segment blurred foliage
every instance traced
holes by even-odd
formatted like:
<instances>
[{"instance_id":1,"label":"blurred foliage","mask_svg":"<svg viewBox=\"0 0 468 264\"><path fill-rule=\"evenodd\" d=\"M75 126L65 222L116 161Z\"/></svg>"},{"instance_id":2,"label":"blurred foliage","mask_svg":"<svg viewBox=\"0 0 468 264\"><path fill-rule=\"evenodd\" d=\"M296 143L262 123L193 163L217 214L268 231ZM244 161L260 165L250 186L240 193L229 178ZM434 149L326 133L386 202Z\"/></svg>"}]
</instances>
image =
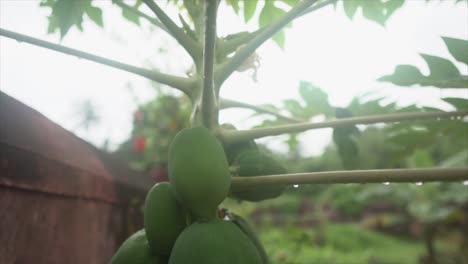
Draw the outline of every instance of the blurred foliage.
<instances>
[{"instance_id":1,"label":"blurred foliage","mask_svg":"<svg viewBox=\"0 0 468 264\"><path fill-rule=\"evenodd\" d=\"M72 0L41 0L40 6L51 8L51 13L49 16L49 33L53 33L59 31L62 39L67 34L70 28L75 27L83 31L82 23L85 15L97 25L103 28L103 10L92 3L99 1L85 0L78 1ZM268 1L250 0L246 1L242 0L227 0L223 2L230 7L238 16L242 17L245 23L252 21L255 17L259 28L263 28L276 21L288 11L300 2L300 0L274 0ZM404 0L376 0L372 1L362 0L355 0L351 1L343 1L342 7L348 17L352 19L360 9L365 18L375 22L383 26L392 14L404 4ZM197 24L202 12L201 8L203 6L199 0L168 0L167 2L173 4L183 10L187 11L188 17L184 14L179 14L179 19L186 33L192 37L196 36L200 30ZM116 0L111 1L122 10L122 16L130 22L140 26L140 17L134 12L130 11L129 7L137 11L142 4L141 0L130 1ZM286 38L284 28L272 38L279 47L284 48ZM336 1L324 0L319 0L315 5L318 5L330 2L337 6ZM314 9L312 5L311 8L304 10L303 15ZM251 34L247 32L240 33Z\"/></svg>"},{"instance_id":2,"label":"blurred foliage","mask_svg":"<svg viewBox=\"0 0 468 264\"><path fill-rule=\"evenodd\" d=\"M452 247L452 256L438 263L462 263L459 256L468 253L468 187L460 183L415 184L359 184L324 186L320 185L289 187L289 192L280 198L259 203L239 203L228 200L224 204L242 215L249 215L252 222L261 221L261 237L274 263L417 263L421 254L429 254L433 263L442 255L440 250L448 247L435 247L440 251L436 257L431 250L436 243L436 234L428 235L430 230L448 241L453 238L439 230L456 230L459 247ZM369 126L364 129L357 126L334 128L332 136L333 142L318 157L302 157L297 149L301 143L296 134L290 134L286 142L290 148L287 163L291 172L361 169L468 166L468 121L451 120L415 121ZM165 165L169 144L177 132L188 125L191 108L185 98L166 95L161 95L140 107L134 114L134 126L129 140L123 144L117 152L130 160L133 167L148 172ZM306 121L315 118L331 119L378 114L431 111L435 108L414 105L402 107L384 98L370 99L364 96L356 97L345 108L331 105L325 92L311 83L303 81L298 85L300 99L285 99L280 106L270 105L266 107ZM429 75L423 75L417 67L410 65L398 65L393 74L383 76L379 80L402 86L428 86L442 88L468 88L468 76L463 75L451 59L425 54L421 54L430 71ZM83 31L83 18L87 17L100 27L104 26L102 10L94 5L98 1L52 0L41 0L40 5L51 10L49 17L49 34L59 31L62 39L73 26ZM296 4L299 0L257 1L225 0L226 4L247 23L255 18L260 30L278 19ZM404 4L403 0L354 0L335 3L336 8L342 7L346 15L352 20L360 11L363 17L382 25ZM196 39L200 32L201 6L199 0L169 0L183 10L179 18L185 32ZM329 224L328 220L339 222L360 221L368 227L382 231L393 232L391 226L403 225L409 231L415 223L422 231L405 233L406 239L424 237L427 253L423 253L423 245L378 234L356 225L340 224ZM453 59L464 64L468 64L467 41L443 36L444 42ZM225 57L257 33L238 32L221 39L220 43L226 42L220 49ZM440 99L458 109L466 109L468 102L466 98L449 97ZM138 25L141 18L127 8L118 5L125 19ZM258 126L268 126L286 123L269 116ZM273 39L281 48L285 45L284 30L276 34ZM141 6L141 1L133 1L129 7L137 9ZM237 44L227 49L227 41ZM281 224L284 228L270 228Z\"/></svg>"},{"instance_id":3,"label":"blurred foliage","mask_svg":"<svg viewBox=\"0 0 468 264\"><path fill-rule=\"evenodd\" d=\"M392 75L387 75L380 78L379 81L389 82L401 86L410 86L414 85L425 86L432 86L442 88L468 88L468 75L462 75L457 67L448 59L436 56L425 54L421 54L421 56L429 67L430 73L428 76L423 75L417 67L410 65L398 65ZM442 37L448 50L454 59L466 65L468 65L468 41L465 40L447 37Z\"/></svg>"},{"instance_id":4,"label":"blurred foliage","mask_svg":"<svg viewBox=\"0 0 468 264\"><path fill-rule=\"evenodd\" d=\"M321 232L325 235L322 237L316 228L304 228L289 226L282 228L275 228L267 227L261 228L261 239L266 247L272 264L324 263L335 264L353 263L370 264L393 264L397 263L402 264L411 264L418 263L418 259L424 250L421 244L416 243L399 239L362 228L353 224L327 224Z\"/></svg>"},{"instance_id":5,"label":"blurred foliage","mask_svg":"<svg viewBox=\"0 0 468 264\"><path fill-rule=\"evenodd\" d=\"M189 100L185 97L179 97L165 94L161 94L151 101L139 106L133 116L133 127L130 139L122 144L117 152L118 153L125 156L130 161L132 168L148 172L159 166L166 166L167 158L170 143L177 132L184 128L189 126L189 118L191 110Z\"/></svg>"}]
</instances>

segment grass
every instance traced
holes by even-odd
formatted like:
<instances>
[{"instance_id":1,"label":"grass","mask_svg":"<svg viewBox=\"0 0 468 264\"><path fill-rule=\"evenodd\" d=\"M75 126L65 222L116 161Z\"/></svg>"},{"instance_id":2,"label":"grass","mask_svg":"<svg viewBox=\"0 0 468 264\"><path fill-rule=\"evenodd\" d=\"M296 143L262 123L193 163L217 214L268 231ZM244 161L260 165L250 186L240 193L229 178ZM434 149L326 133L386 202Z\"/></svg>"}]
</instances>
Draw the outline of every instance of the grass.
<instances>
[{"instance_id":1,"label":"grass","mask_svg":"<svg viewBox=\"0 0 468 264\"><path fill-rule=\"evenodd\" d=\"M355 224L327 224L326 226L307 229L295 227L265 227L259 230L260 237L271 259L272 264L280 263L285 264L319 263L336 264L417 264L420 256L424 254L424 249L422 243L410 242L383 234L368 230Z\"/></svg>"}]
</instances>

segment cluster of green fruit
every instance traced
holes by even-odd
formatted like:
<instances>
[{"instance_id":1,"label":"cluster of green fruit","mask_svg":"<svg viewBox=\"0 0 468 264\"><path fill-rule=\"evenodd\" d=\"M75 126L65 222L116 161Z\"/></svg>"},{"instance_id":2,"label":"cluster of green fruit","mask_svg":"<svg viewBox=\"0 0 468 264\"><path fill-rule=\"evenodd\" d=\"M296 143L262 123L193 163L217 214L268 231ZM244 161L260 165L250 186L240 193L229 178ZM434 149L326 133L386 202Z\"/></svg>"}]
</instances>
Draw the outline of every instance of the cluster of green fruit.
<instances>
[{"instance_id":1,"label":"cluster of green fruit","mask_svg":"<svg viewBox=\"0 0 468 264\"><path fill-rule=\"evenodd\" d=\"M168 164L170 182L158 183L148 192L144 209L144 228L127 239L112 258L111 264L153 264L160 263L183 264L192 263L211 264L264 264L269 262L263 247L252 230L242 218L226 211L220 215L218 207L228 195L237 199L255 201L276 197L283 192L284 187L268 187L229 193L231 182L231 171L237 176L265 175L285 172L284 168L267 155L261 153L254 141L230 146L224 150L220 142L208 129L200 127L181 130L175 137L170 146Z\"/></svg>"}]
</instances>

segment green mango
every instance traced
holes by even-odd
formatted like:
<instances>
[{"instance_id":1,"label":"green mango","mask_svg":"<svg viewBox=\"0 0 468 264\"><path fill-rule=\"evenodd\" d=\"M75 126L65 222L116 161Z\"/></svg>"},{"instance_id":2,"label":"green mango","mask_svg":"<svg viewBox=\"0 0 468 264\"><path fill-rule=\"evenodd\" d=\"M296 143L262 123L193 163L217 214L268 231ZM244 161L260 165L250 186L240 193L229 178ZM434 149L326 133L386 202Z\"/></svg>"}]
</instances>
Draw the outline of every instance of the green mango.
<instances>
[{"instance_id":1,"label":"green mango","mask_svg":"<svg viewBox=\"0 0 468 264\"><path fill-rule=\"evenodd\" d=\"M243 177L267 175L286 174L287 172L286 168L280 163L268 154L255 150L243 151L236 160L235 164L238 165L237 176ZM252 202L279 197L284 191L287 186L269 186L261 187L259 186L231 192L230 196L240 200L253 201Z\"/></svg>"},{"instance_id":2,"label":"green mango","mask_svg":"<svg viewBox=\"0 0 468 264\"><path fill-rule=\"evenodd\" d=\"M262 261L256 248L247 236L231 221L225 221L216 219L206 222L198 222L191 225L184 230L177 240L169 259L169 264L186 264L190 263L195 264L262 264Z\"/></svg>"},{"instance_id":3,"label":"green mango","mask_svg":"<svg viewBox=\"0 0 468 264\"><path fill-rule=\"evenodd\" d=\"M152 255L147 238L146 237L145 230L141 229L132 235L128 238L124 242L117 251L111 259L110 264L160 264L167 263L161 258L156 255Z\"/></svg>"},{"instance_id":4,"label":"green mango","mask_svg":"<svg viewBox=\"0 0 468 264\"><path fill-rule=\"evenodd\" d=\"M168 164L169 176L170 182L179 200L189 209L196 219L203 219L207 220L216 217L217 206L225 199L230 189L231 179L227 160L222 145L214 135L207 129L203 127L182 129L174 138L170 146Z\"/></svg>"},{"instance_id":5,"label":"green mango","mask_svg":"<svg viewBox=\"0 0 468 264\"><path fill-rule=\"evenodd\" d=\"M144 226L149 244L153 253L160 255L169 255L176 239L186 226L186 214L181 204L177 200L168 182L163 182L155 185L151 188L146 197L144 209Z\"/></svg>"}]
</instances>

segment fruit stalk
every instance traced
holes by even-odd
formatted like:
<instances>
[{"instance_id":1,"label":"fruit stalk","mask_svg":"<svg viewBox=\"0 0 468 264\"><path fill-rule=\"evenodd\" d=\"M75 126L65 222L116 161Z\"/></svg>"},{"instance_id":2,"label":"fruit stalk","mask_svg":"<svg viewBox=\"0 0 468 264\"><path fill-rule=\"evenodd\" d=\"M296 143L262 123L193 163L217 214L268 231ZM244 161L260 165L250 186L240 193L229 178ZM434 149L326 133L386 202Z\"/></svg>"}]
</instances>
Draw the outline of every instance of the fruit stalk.
<instances>
[{"instance_id":1,"label":"fruit stalk","mask_svg":"<svg viewBox=\"0 0 468 264\"><path fill-rule=\"evenodd\" d=\"M412 169L391 169L369 170L335 171L317 172L290 174L275 175L248 177L233 177L231 183L231 190L241 190L258 186L286 185L301 184L326 184L349 183L382 183L386 182L393 183L399 183L408 182L410 183L439 181L443 182L468 180L468 167L462 167L460 168L434 168Z\"/></svg>"},{"instance_id":2,"label":"fruit stalk","mask_svg":"<svg viewBox=\"0 0 468 264\"><path fill-rule=\"evenodd\" d=\"M428 112L406 113L379 115L373 115L360 117L346 118L322 122L308 122L293 124L245 130L221 130L220 136L224 144L229 144L265 137L279 135L289 133L295 133L302 132L313 129L330 128L334 128L360 124L369 124L389 122L396 122L408 120L440 119L444 118L463 117L468 115L468 109L463 109L458 111L445 112L441 111Z\"/></svg>"}]
</instances>

